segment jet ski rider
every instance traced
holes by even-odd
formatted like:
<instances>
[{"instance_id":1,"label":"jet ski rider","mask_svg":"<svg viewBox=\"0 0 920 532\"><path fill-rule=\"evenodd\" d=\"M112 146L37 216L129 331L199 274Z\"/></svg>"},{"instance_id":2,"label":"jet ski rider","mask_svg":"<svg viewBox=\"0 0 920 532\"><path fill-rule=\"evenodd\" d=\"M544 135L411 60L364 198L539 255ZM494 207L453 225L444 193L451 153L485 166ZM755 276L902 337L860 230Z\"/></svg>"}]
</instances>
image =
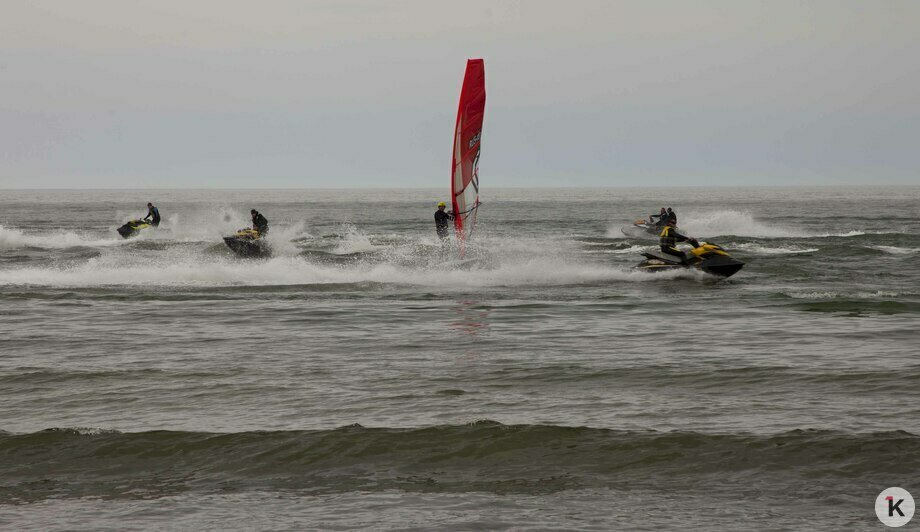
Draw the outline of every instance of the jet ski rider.
<instances>
[{"instance_id":1,"label":"jet ski rider","mask_svg":"<svg viewBox=\"0 0 920 532\"><path fill-rule=\"evenodd\" d=\"M260 236L266 234L268 231L268 222L266 218L260 213L256 210L252 208L251 213L252 219L253 229L258 232Z\"/></svg>"},{"instance_id":2,"label":"jet ski rider","mask_svg":"<svg viewBox=\"0 0 920 532\"><path fill-rule=\"evenodd\" d=\"M436 231L439 238L443 240L449 236L449 222L454 219L453 212L445 212L446 206L445 202L439 202L437 206L437 210L434 214L434 216L436 227Z\"/></svg>"},{"instance_id":3,"label":"jet ski rider","mask_svg":"<svg viewBox=\"0 0 920 532\"><path fill-rule=\"evenodd\" d=\"M668 214L665 208L662 207L659 214L653 214L649 216L649 222L655 225L656 229L661 229L666 223L668 218ZM657 217L657 221L653 220Z\"/></svg>"},{"instance_id":4,"label":"jet ski rider","mask_svg":"<svg viewBox=\"0 0 920 532\"><path fill-rule=\"evenodd\" d=\"M159 212L157 208L153 204L148 202L147 204L148 210L148 214L142 221L148 221L152 216L152 220L149 220L151 225L157 228L161 220Z\"/></svg>"},{"instance_id":5,"label":"jet ski rider","mask_svg":"<svg viewBox=\"0 0 920 532\"><path fill-rule=\"evenodd\" d=\"M662 252L680 258L682 263L686 262L685 254L676 247L678 242L689 242L695 248L700 246L699 242L695 239L683 235L677 232L676 227L676 220L673 218L668 218L667 223L660 233L660 248Z\"/></svg>"},{"instance_id":6,"label":"jet ski rider","mask_svg":"<svg viewBox=\"0 0 920 532\"><path fill-rule=\"evenodd\" d=\"M677 216L675 212L669 207L667 209L667 220L672 221L675 226L676 226L677 222Z\"/></svg>"}]
</instances>

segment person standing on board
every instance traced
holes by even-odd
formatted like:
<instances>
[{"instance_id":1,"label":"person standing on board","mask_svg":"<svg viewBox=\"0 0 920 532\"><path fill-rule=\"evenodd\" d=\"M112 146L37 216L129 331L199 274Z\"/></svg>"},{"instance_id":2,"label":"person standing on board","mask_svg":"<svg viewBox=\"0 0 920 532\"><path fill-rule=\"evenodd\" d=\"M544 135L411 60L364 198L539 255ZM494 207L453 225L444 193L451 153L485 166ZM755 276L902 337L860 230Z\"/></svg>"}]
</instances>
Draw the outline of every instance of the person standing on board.
<instances>
[{"instance_id":1,"label":"person standing on board","mask_svg":"<svg viewBox=\"0 0 920 532\"><path fill-rule=\"evenodd\" d=\"M142 220L147 221L151 218L150 222L153 227L158 227L161 220L159 212L157 208L153 204L148 202L147 206L148 208L148 215Z\"/></svg>"},{"instance_id":2,"label":"person standing on board","mask_svg":"<svg viewBox=\"0 0 920 532\"><path fill-rule=\"evenodd\" d=\"M256 210L252 208L251 212L253 227L259 234L261 236L268 232L268 222L266 218L260 213Z\"/></svg>"},{"instance_id":3,"label":"person standing on board","mask_svg":"<svg viewBox=\"0 0 920 532\"><path fill-rule=\"evenodd\" d=\"M439 238L443 240L449 236L449 222L454 219L453 213L445 211L446 207L445 201L437 204L437 210L434 214L434 216L436 227L436 231Z\"/></svg>"}]
</instances>

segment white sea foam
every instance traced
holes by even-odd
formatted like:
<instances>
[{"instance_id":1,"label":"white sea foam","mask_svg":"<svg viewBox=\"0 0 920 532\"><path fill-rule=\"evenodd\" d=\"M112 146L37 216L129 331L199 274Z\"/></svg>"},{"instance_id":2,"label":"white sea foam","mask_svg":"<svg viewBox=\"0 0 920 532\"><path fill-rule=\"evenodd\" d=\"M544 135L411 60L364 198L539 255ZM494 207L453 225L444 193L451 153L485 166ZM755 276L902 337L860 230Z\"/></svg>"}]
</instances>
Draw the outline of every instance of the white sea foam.
<instances>
[{"instance_id":1,"label":"white sea foam","mask_svg":"<svg viewBox=\"0 0 920 532\"><path fill-rule=\"evenodd\" d=\"M160 226L155 230L145 230L139 233L136 239L141 240L169 240L181 242L203 242L220 241L223 237L234 233L240 229L251 225L251 218L247 212L232 208L221 206L213 206L209 208L202 208L186 214L173 213L164 218ZM284 224L271 223L271 233L287 232ZM303 231L303 222L293 224L299 231Z\"/></svg>"},{"instance_id":2,"label":"white sea foam","mask_svg":"<svg viewBox=\"0 0 920 532\"><path fill-rule=\"evenodd\" d=\"M880 290L873 292L862 292L864 291L852 292L824 291L796 292L792 292L785 294L796 299L816 299L820 300L833 299L848 299L850 298L863 299L888 298L897 297L902 294L897 292Z\"/></svg>"},{"instance_id":3,"label":"white sea foam","mask_svg":"<svg viewBox=\"0 0 920 532\"><path fill-rule=\"evenodd\" d=\"M83 436L95 436L113 434L122 434L118 430L101 428L89 427L77 427L70 429L66 429L76 433Z\"/></svg>"},{"instance_id":4,"label":"white sea foam","mask_svg":"<svg viewBox=\"0 0 920 532\"><path fill-rule=\"evenodd\" d=\"M80 246L93 247L115 246L125 242L115 232L111 238L100 238L68 231L43 234L35 234L25 233L17 229L7 228L0 225L0 250L16 249L30 247L48 249L60 249Z\"/></svg>"},{"instance_id":5,"label":"white sea foam","mask_svg":"<svg viewBox=\"0 0 920 532\"><path fill-rule=\"evenodd\" d=\"M870 234L868 231L852 230L847 232L841 233L823 233L810 236L819 237L825 237L823 238L832 237L847 237L860 236ZM883 234L885 233L874 232L873 234Z\"/></svg>"},{"instance_id":6,"label":"white sea foam","mask_svg":"<svg viewBox=\"0 0 920 532\"><path fill-rule=\"evenodd\" d=\"M508 286L566 285L588 283L657 281L678 277L703 279L707 276L694 271L680 271L652 274L636 271L623 264L609 265L587 257L582 246L569 237L508 237L482 232L468 246L467 257L474 262L457 263L456 242L443 242L429 234L382 237L365 233L351 225L343 225L336 239L314 239L306 230L303 223L275 224L266 238L272 249L272 258L264 260L242 260L223 250L221 237L243 225L241 213L225 209L222 216L216 212L205 213L195 220L185 220L174 214L155 231L144 232L136 239L110 241L116 243L156 240L167 245L102 247L102 254L79 264L0 269L0 285L27 285L81 287L108 286L243 286L375 283L429 286L435 289L469 289ZM330 262L329 258L303 254L305 245L332 245L332 254L347 255L360 253L368 255L353 261ZM635 255L637 263L645 246L638 246L600 251L624 256ZM184 245L168 245L170 241Z\"/></svg>"},{"instance_id":7,"label":"white sea foam","mask_svg":"<svg viewBox=\"0 0 920 532\"><path fill-rule=\"evenodd\" d=\"M199 211L188 217L182 217L177 213L168 217L156 231L142 231L136 240L163 240L181 242L201 242L222 243L223 238L251 225L250 216L246 212L226 207L220 207L214 209ZM271 223L269 232L264 239L270 246L274 256L294 256L301 252L295 241L313 237L306 229L304 220L301 220L291 224L281 223Z\"/></svg>"},{"instance_id":8,"label":"white sea foam","mask_svg":"<svg viewBox=\"0 0 920 532\"><path fill-rule=\"evenodd\" d=\"M748 242L740 243L729 243L724 246L730 250L743 250L752 253L766 255L777 255L804 254L816 252L819 248L785 247L771 246Z\"/></svg>"},{"instance_id":9,"label":"white sea foam","mask_svg":"<svg viewBox=\"0 0 920 532\"><path fill-rule=\"evenodd\" d=\"M920 248L906 248L891 246L878 245L876 246L867 246L867 247L881 251L891 254L902 255L906 255L915 253L920 252Z\"/></svg>"},{"instance_id":10,"label":"white sea foam","mask_svg":"<svg viewBox=\"0 0 920 532\"><path fill-rule=\"evenodd\" d=\"M785 225L769 223L756 219L751 213L738 210L696 211L679 212L679 227L684 234L700 238L710 238L729 235L759 238L811 238L834 237L850 237L868 234L884 234L861 230L854 230L838 233L821 233ZM606 235L611 238L622 238L621 223L609 228Z\"/></svg>"},{"instance_id":11,"label":"white sea foam","mask_svg":"<svg viewBox=\"0 0 920 532\"><path fill-rule=\"evenodd\" d=\"M299 256L275 256L270 259L257 261L245 260L205 253L192 254L181 248L164 250L153 256L139 252L106 253L77 266L36 268L31 267L0 270L0 285L29 285L83 287L129 285L134 286L245 286L377 283L428 286L439 289L460 289L517 286L561 285L606 282L638 282L670 279L675 277L706 278L694 270L653 274L599 264L586 263L567 257L562 253L521 253L509 245L507 250L492 256L470 253L469 257L480 257L480 264L459 268L451 259L456 256L450 249L426 248L421 254L406 245L401 260L379 259L343 264L316 263Z\"/></svg>"},{"instance_id":12,"label":"white sea foam","mask_svg":"<svg viewBox=\"0 0 920 532\"><path fill-rule=\"evenodd\" d=\"M274 256L294 256L299 254L302 250L296 245L295 241L311 238L310 234L305 228L305 222L301 221L290 225L274 225L265 237L266 241L270 246Z\"/></svg>"},{"instance_id":13,"label":"white sea foam","mask_svg":"<svg viewBox=\"0 0 920 532\"><path fill-rule=\"evenodd\" d=\"M763 238L779 238L807 236L807 232L775 224L769 224L755 219L751 213L731 210L721 210L708 212L697 212L691 211L681 215L679 219L679 226L686 234L701 238L726 235L745 236Z\"/></svg>"},{"instance_id":14,"label":"white sea foam","mask_svg":"<svg viewBox=\"0 0 920 532\"><path fill-rule=\"evenodd\" d=\"M349 254L367 252L371 252L380 249L380 246L374 245L370 240L369 236L361 232L355 225L347 224L343 228L341 239L333 251L336 254Z\"/></svg>"},{"instance_id":15,"label":"white sea foam","mask_svg":"<svg viewBox=\"0 0 920 532\"><path fill-rule=\"evenodd\" d=\"M769 224L756 220L751 213L732 210L721 210L701 212L689 211L685 213L680 213L678 226L686 234L701 238L729 235L768 238L800 237L808 235L804 231L778 225ZM611 238L622 238L621 223L608 229L607 236Z\"/></svg>"},{"instance_id":16,"label":"white sea foam","mask_svg":"<svg viewBox=\"0 0 920 532\"><path fill-rule=\"evenodd\" d=\"M589 253L604 254L626 255L630 254L637 255L637 256L643 252L658 246L648 246L634 245L627 248L617 249L593 249L588 251Z\"/></svg>"}]
</instances>

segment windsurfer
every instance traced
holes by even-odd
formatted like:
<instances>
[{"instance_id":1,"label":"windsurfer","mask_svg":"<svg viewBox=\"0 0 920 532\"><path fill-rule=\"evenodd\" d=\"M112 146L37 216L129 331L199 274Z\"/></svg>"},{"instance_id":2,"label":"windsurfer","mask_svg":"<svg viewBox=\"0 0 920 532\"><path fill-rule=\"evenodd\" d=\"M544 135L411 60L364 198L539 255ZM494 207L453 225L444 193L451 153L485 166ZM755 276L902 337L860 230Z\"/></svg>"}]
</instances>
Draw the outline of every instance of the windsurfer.
<instances>
[{"instance_id":1,"label":"windsurfer","mask_svg":"<svg viewBox=\"0 0 920 532\"><path fill-rule=\"evenodd\" d=\"M437 210L434 214L434 216L436 227L436 231L439 238L444 239L449 236L449 222L453 220L454 216L452 212L446 212L446 202L440 202L437 206Z\"/></svg>"}]
</instances>

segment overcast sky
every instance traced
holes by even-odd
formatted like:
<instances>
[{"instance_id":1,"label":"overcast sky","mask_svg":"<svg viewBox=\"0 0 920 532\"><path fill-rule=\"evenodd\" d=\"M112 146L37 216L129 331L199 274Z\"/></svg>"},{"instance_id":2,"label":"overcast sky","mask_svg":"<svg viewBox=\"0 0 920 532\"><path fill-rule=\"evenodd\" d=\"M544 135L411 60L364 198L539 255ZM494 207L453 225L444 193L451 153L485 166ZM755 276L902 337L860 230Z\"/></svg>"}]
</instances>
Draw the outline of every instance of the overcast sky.
<instances>
[{"instance_id":1,"label":"overcast sky","mask_svg":"<svg viewBox=\"0 0 920 532\"><path fill-rule=\"evenodd\" d=\"M455 112L466 58L485 57L487 97L480 175L482 186L729 185L920 183L920 1L900 1L537 1L161 0L145 2L118 0L0 0L0 187L213 187L448 186Z\"/></svg>"}]
</instances>

